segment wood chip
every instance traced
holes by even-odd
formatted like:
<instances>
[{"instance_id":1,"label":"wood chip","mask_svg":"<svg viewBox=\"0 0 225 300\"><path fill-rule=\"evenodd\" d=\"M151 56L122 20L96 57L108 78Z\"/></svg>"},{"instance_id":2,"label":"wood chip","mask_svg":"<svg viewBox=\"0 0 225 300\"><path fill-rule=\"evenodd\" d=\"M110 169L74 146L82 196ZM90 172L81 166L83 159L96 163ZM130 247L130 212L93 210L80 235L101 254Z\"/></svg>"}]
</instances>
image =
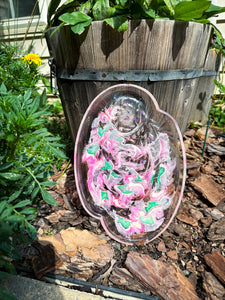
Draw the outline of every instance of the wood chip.
<instances>
[{"instance_id":1,"label":"wood chip","mask_svg":"<svg viewBox=\"0 0 225 300\"><path fill-rule=\"evenodd\" d=\"M157 248L157 250L162 252L166 252L166 248L165 244L163 240L161 240L158 245Z\"/></svg>"},{"instance_id":2,"label":"wood chip","mask_svg":"<svg viewBox=\"0 0 225 300\"><path fill-rule=\"evenodd\" d=\"M207 264L212 270L213 272L222 283L225 284L225 260L224 256L220 253L221 252L217 250L215 251L214 251L210 254L206 254L204 257L204 259Z\"/></svg>"},{"instance_id":3,"label":"wood chip","mask_svg":"<svg viewBox=\"0 0 225 300\"><path fill-rule=\"evenodd\" d=\"M207 148L207 151L215 154L220 156L225 155L225 147L219 146L213 143L210 143Z\"/></svg>"},{"instance_id":4,"label":"wood chip","mask_svg":"<svg viewBox=\"0 0 225 300\"><path fill-rule=\"evenodd\" d=\"M206 175L203 175L201 176L194 180L196 181L191 182L191 185L199 192L211 203L216 206L225 198L225 194L222 191L222 187L218 184L210 177Z\"/></svg>"},{"instance_id":5,"label":"wood chip","mask_svg":"<svg viewBox=\"0 0 225 300\"><path fill-rule=\"evenodd\" d=\"M215 300L220 300L225 298L225 289L219 281L209 272L204 272L203 277L203 286L209 298L206 299L210 299Z\"/></svg>"},{"instance_id":6,"label":"wood chip","mask_svg":"<svg viewBox=\"0 0 225 300\"><path fill-rule=\"evenodd\" d=\"M225 240L225 217L224 217L219 220L215 222L212 223L209 229L208 233L207 238L212 241Z\"/></svg>"},{"instance_id":7,"label":"wood chip","mask_svg":"<svg viewBox=\"0 0 225 300\"><path fill-rule=\"evenodd\" d=\"M144 254L140 254L136 252L132 252L128 254L125 264L129 271L146 285L149 286L150 290L163 300L177 300L190 299L195 300L199 299L191 282L187 279L183 273L178 267L153 259L149 256Z\"/></svg>"},{"instance_id":8,"label":"wood chip","mask_svg":"<svg viewBox=\"0 0 225 300\"><path fill-rule=\"evenodd\" d=\"M185 209L184 210L180 212L177 216L177 220L178 219L183 222L190 225L196 227L194 226L198 226L198 221L190 215L189 211Z\"/></svg>"},{"instance_id":9,"label":"wood chip","mask_svg":"<svg viewBox=\"0 0 225 300\"><path fill-rule=\"evenodd\" d=\"M32 265L34 273L36 278L39 279L42 277L47 273L51 272L57 269L61 266L63 265L63 261L57 252L52 244L48 244L44 245L38 242L34 242L33 245L38 251L40 256L36 256L32 258Z\"/></svg>"}]
</instances>

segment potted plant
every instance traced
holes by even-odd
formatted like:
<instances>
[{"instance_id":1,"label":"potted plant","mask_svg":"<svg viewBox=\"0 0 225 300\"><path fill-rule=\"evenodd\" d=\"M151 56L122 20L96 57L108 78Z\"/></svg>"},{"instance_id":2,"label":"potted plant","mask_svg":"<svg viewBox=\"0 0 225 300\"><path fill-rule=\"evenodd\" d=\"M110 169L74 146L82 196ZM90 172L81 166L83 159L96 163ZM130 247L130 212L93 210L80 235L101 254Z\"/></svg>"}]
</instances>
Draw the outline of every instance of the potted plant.
<instances>
[{"instance_id":1,"label":"potted plant","mask_svg":"<svg viewBox=\"0 0 225 300\"><path fill-rule=\"evenodd\" d=\"M180 0L116 0L112 1L106 0L68 1L60 6L60 0L52 0L49 5L48 16L48 28L46 32L46 37L50 55L54 58L55 72L57 77L58 87L67 120L74 140L82 117L90 103L99 92L112 85L121 82L130 82L146 88L155 96L161 108L171 114L177 121L183 132L186 128L193 103L195 99L200 78L204 75L204 68L212 35L212 29L209 19L215 15L225 11L225 7L214 6L211 1L205 0L184 1ZM211 71L215 71L215 65L216 56L210 56L213 61ZM210 73L211 78L215 77L215 73Z\"/></svg>"}]
</instances>

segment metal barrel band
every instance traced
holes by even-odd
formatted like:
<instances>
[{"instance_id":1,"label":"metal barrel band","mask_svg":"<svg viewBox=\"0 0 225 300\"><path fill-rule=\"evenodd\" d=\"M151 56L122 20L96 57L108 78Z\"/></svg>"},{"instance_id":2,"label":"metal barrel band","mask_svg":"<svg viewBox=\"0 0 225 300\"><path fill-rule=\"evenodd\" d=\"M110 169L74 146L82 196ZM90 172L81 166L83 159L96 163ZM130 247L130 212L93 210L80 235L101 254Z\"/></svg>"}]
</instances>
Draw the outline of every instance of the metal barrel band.
<instances>
[{"instance_id":1,"label":"metal barrel band","mask_svg":"<svg viewBox=\"0 0 225 300\"><path fill-rule=\"evenodd\" d=\"M68 70L57 70L57 78L68 80L87 81L116 81L133 82L150 81L154 82L159 81L165 81L174 80L189 79L207 76L218 76L220 72L212 71L204 71L203 69L173 70L138 70L118 71L88 70L80 69L73 72L68 72Z\"/></svg>"},{"instance_id":2,"label":"metal barrel band","mask_svg":"<svg viewBox=\"0 0 225 300\"><path fill-rule=\"evenodd\" d=\"M207 77L211 76L215 77L219 76L219 72L215 71L204 71L202 68L198 69L188 69L166 70L133 70L121 71L97 70L79 69L72 72L67 71L69 70L61 70L56 68L53 57L49 57L50 74L51 90L52 94L57 95L57 78L59 79L79 81L108 81L137 82L148 81L152 82L163 81L175 80L190 79L201 77ZM54 84L52 83L54 78Z\"/></svg>"}]
</instances>

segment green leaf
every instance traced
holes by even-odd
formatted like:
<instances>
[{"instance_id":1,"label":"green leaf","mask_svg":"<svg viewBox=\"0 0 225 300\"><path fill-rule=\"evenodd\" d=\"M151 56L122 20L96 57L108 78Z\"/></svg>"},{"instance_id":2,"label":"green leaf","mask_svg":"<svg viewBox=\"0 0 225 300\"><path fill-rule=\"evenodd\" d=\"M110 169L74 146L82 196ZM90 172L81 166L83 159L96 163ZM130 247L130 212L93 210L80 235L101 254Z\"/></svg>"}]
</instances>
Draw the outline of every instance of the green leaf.
<instances>
[{"instance_id":1,"label":"green leaf","mask_svg":"<svg viewBox=\"0 0 225 300\"><path fill-rule=\"evenodd\" d=\"M1 165L0 166L0 172L9 168L13 166L14 163L12 162L7 162L9 163L5 163Z\"/></svg>"},{"instance_id":2,"label":"green leaf","mask_svg":"<svg viewBox=\"0 0 225 300\"><path fill-rule=\"evenodd\" d=\"M57 185L57 182L49 181L45 181L47 182L40 182L41 187L42 186L45 186L50 187L48 186L53 186Z\"/></svg>"},{"instance_id":3,"label":"green leaf","mask_svg":"<svg viewBox=\"0 0 225 300\"><path fill-rule=\"evenodd\" d=\"M110 8L109 0L97 0L94 6L93 5L92 13L93 11L94 20L103 20L109 18L113 16L116 10L115 8L111 7Z\"/></svg>"},{"instance_id":4,"label":"green leaf","mask_svg":"<svg viewBox=\"0 0 225 300\"><path fill-rule=\"evenodd\" d=\"M31 201L27 199L27 200L20 201L20 202L15 205L14 204L14 208L20 208L31 204Z\"/></svg>"},{"instance_id":5,"label":"green leaf","mask_svg":"<svg viewBox=\"0 0 225 300\"><path fill-rule=\"evenodd\" d=\"M4 95L5 94L7 93L7 89L4 83L2 83L0 89L0 93Z\"/></svg>"},{"instance_id":6,"label":"green leaf","mask_svg":"<svg viewBox=\"0 0 225 300\"><path fill-rule=\"evenodd\" d=\"M43 190L41 190L41 194L44 201L49 204L51 205L58 206L56 201L55 200L47 191Z\"/></svg>"},{"instance_id":7,"label":"green leaf","mask_svg":"<svg viewBox=\"0 0 225 300\"><path fill-rule=\"evenodd\" d=\"M62 0L51 0L50 4L49 2L47 17L48 24L50 24L51 19L58 7L61 1Z\"/></svg>"},{"instance_id":8,"label":"green leaf","mask_svg":"<svg viewBox=\"0 0 225 300\"><path fill-rule=\"evenodd\" d=\"M40 191L40 187L38 186L35 188L34 189L31 194L31 198L32 200L35 199L35 198L39 192Z\"/></svg>"},{"instance_id":9,"label":"green leaf","mask_svg":"<svg viewBox=\"0 0 225 300\"><path fill-rule=\"evenodd\" d=\"M22 221L24 219L19 215L10 215L12 216L8 216L5 220L8 222L17 222L18 223Z\"/></svg>"},{"instance_id":10,"label":"green leaf","mask_svg":"<svg viewBox=\"0 0 225 300\"><path fill-rule=\"evenodd\" d=\"M36 154L35 156L33 156L29 159L25 165L26 167L31 166L34 162L35 164L35 162L37 158Z\"/></svg>"},{"instance_id":11,"label":"green leaf","mask_svg":"<svg viewBox=\"0 0 225 300\"><path fill-rule=\"evenodd\" d=\"M25 91L24 96L24 100L26 101L30 99L32 92L32 91L33 90L29 89Z\"/></svg>"},{"instance_id":12,"label":"green leaf","mask_svg":"<svg viewBox=\"0 0 225 300\"><path fill-rule=\"evenodd\" d=\"M78 24L77 24L73 26L71 26L71 30L76 34L80 34L84 32L85 28L86 27L90 25L91 24L91 20L86 22L85 22Z\"/></svg>"},{"instance_id":13,"label":"green leaf","mask_svg":"<svg viewBox=\"0 0 225 300\"><path fill-rule=\"evenodd\" d=\"M0 202L0 217L1 219L1 214L3 210L3 209L7 207L8 203L7 201L4 201Z\"/></svg>"},{"instance_id":14,"label":"green leaf","mask_svg":"<svg viewBox=\"0 0 225 300\"><path fill-rule=\"evenodd\" d=\"M78 11L70 13L66 13L60 16L59 19L62 21L71 25L75 25L85 23L92 20L91 17L90 17L83 13Z\"/></svg>"},{"instance_id":15,"label":"green leaf","mask_svg":"<svg viewBox=\"0 0 225 300\"><path fill-rule=\"evenodd\" d=\"M30 108L30 112L28 113L32 114L38 110L40 102L39 97L36 97L33 102L32 106Z\"/></svg>"},{"instance_id":16,"label":"green leaf","mask_svg":"<svg viewBox=\"0 0 225 300\"><path fill-rule=\"evenodd\" d=\"M30 207L26 208L19 212L22 214L24 214L28 215L33 214L37 212L37 209L33 207Z\"/></svg>"},{"instance_id":17,"label":"green leaf","mask_svg":"<svg viewBox=\"0 0 225 300\"><path fill-rule=\"evenodd\" d=\"M204 15L205 19L206 17L207 19L212 17L218 14L219 13L225 12L225 7L215 6L217 5L211 4L209 8L205 11Z\"/></svg>"},{"instance_id":18,"label":"green leaf","mask_svg":"<svg viewBox=\"0 0 225 300\"><path fill-rule=\"evenodd\" d=\"M49 177L49 172L47 171L43 171L45 172L42 172L36 175L36 178L41 179L45 179Z\"/></svg>"},{"instance_id":19,"label":"green leaf","mask_svg":"<svg viewBox=\"0 0 225 300\"><path fill-rule=\"evenodd\" d=\"M128 21L126 17L120 16L116 16L111 18L105 19L105 22L113 28L119 31L126 31L128 28Z\"/></svg>"},{"instance_id":20,"label":"green leaf","mask_svg":"<svg viewBox=\"0 0 225 300\"><path fill-rule=\"evenodd\" d=\"M115 1L117 5L125 6L125 4L129 1L127 0L117 0Z\"/></svg>"},{"instance_id":21,"label":"green leaf","mask_svg":"<svg viewBox=\"0 0 225 300\"><path fill-rule=\"evenodd\" d=\"M36 218L36 214L32 214L28 216L26 216L26 220L29 221L34 220Z\"/></svg>"},{"instance_id":22,"label":"green leaf","mask_svg":"<svg viewBox=\"0 0 225 300\"><path fill-rule=\"evenodd\" d=\"M2 214L1 217L3 219L11 215L11 214L13 210L13 208L11 207L9 207L5 209Z\"/></svg>"},{"instance_id":23,"label":"green leaf","mask_svg":"<svg viewBox=\"0 0 225 300\"><path fill-rule=\"evenodd\" d=\"M28 222L26 220L26 228L29 236L34 240L37 238L37 233L35 227Z\"/></svg>"},{"instance_id":24,"label":"green leaf","mask_svg":"<svg viewBox=\"0 0 225 300\"><path fill-rule=\"evenodd\" d=\"M174 13L175 13L173 5L171 0L165 0L163 1L167 4L166 5L169 10L172 16Z\"/></svg>"},{"instance_id":25,"label":"green leaf","mask_svg":"<svg viewBox=\"0 0 225 300\"><path fill-rule=\"evenodd\" d=\"M23 189L21 189L15 192L9 197L8 202L9 203L13 201L18 198L21 193Z\"/></svg>"},{"instance_id":26,"label":"green leaf","mask_svg":"<svg viewBox=\"0 0 225 300\"><path fill-rule=\"evenodd\" d=\"M0 173L0 176L8 180L15 181L20 179L23 178L23 175L14 173Z\"/></svg>"},{"instance_id":27,"label":"green leaf","mask_svg":"<svg viewBox=\"0 0 225 300\"><path fill-rule=\"evenodd\" d=\"M59 157L63 159L67 159L67 157L61 150L51 147L51 150L56 157Z\"/></svg>"},{"instance_id":28,"label":"green leaf","mask_svg":"<svg viewBox=\"0 0 225 300\"><path fill-rule=\"evenodd\" d=\"M91 10L93 5L92 4L92 0L87 0L89 1L86 1L82 4L81 5L79 9L79 11L85 14L89 14Z\"/></svg>"},{"instance_id":29,"label":"green leaf","mask_svg":"<svg viewBox=\"0 0 225 300\"><path fill-rule=\"evenodd\" d=\"M183 1L177 4L174 9L175 13L174 15L174 19L179 20L188 21L201 18L204 13L209 7L211 3L211 1L205 0L197 0L195 1Z\"/></svg>"}]
</instances>

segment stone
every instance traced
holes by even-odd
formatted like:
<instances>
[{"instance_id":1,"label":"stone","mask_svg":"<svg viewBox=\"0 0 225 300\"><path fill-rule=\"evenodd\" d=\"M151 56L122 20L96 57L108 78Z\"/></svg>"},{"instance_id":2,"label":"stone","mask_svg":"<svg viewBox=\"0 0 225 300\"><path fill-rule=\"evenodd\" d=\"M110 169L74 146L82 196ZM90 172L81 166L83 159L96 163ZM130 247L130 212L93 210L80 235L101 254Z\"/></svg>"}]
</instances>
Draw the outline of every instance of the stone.
<instances>
[{"instance_id":1,"label":"stone","mask_svg":"<svg viewBox=\"0 0 225 300\"><path fill-rule=\"evenodd\" d=\"M219 220L215 222L212 223L209 229L207 237L209 240L214 241L225 240L225 217L224 217Z\"/></svg>"},{"instance_id":2,"label":"stone","mask_svg":"<svg viewBox=\"0 0 225 300\"><path fill-rule=\"evenodd\" d=\"M211 203L215 206L216 206L225 198L225 194L222 191L222 187L218 184L210 177L207 175L203 175L199 177L192 182L191 183L192 186L199 192Z\"/></svg>"},{"instance_id":3,"label":"stone","mask_svg":"<svg viewBox=\"0 0 225 300\"><path fill-rule=\"evenodd\" d=\"M0 280L0 284L2 289L2 286L10 292L12 296L7 296L3 299L11 299L14 295L13 299L24 300L67 300L104 300L105 298L100 295L96 295L90 291L85 291L87 292L77 290L77 285L76 288L71 288L72 284L70 284L70 288L59 285L38 280L25 277L25 276L14 275L10 275L8 278Z\"/></svg>"},{"instance_id":4,"label":"stone","mask_svg":"<svg viewBox=\"0 0 225 300\"><path fill-rule=\"evenodd\" d=\"M191 282L185 276L181 270L176 266L171 265L167 263L155 260L148 255L144 254L140 254L136 252L132 252L128 254L125 264L129 271L136 277L149 287L151 291L161 299L164 300L177 300L190 299L195 300L199 299Z\"/></svg>"},{"instance_id":5,"label":"stone","mask_svg":"<svg viewBox=\"0 0 225 300\"><path fill-rule=\"evenodd\" d=\"M204 259L207 265L211 268L213 272L220 281L224 284L225 284L225 259L223 255L221 254L219 250L215 250L210 254L208 254L204 255Z\"/></svg>"},{"instance_id":6,"label":"stone","mask_svg":"<svg viewBox=\"0 0 225 300\"><path fill-rule=\"evenodd\" d=\"M225 289L219 281L214 277L212 273L208 272L204 272L203 277L203 287L205 290L209 299L214 300L218 300L225 299Z\"/></svg>"}]
</instances>

